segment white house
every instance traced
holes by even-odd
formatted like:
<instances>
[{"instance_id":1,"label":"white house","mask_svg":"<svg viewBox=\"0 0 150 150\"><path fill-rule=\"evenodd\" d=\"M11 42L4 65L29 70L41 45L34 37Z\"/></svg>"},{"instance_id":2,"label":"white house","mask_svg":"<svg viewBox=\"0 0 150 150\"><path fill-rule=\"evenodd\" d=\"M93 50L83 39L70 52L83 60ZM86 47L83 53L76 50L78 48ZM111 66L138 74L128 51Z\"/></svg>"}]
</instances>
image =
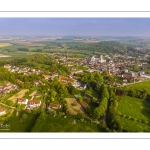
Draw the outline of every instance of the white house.
<instances>
[{"instance_id":1,"label":"white house","mask_svg":"<svg viewBox=\"0 0 150 150\"><path fill-rule=\"evenodd\" d=\"M6 114L6 110L4 108L0 108L0 115L2 115Z\"/></svg>"},{"instance_id":2,"label":"white house","mask_svg":"<svg viewBox=\"0 0 150 150\"><path fill-rule=\"evenodd\" d=\"M18 105L19 104L27 104L28 103L28 99L24 98L17 98Z\"/></svg>"},{"instance_id":3,"label":"white house","mask_svg":"<svg viewBox=\"0 0 150 150\"><path fill-rule=\"evenodd\" d=\"M39 100L32 100L28 101L28 106L33 107L39 107L41 105L41 101Z\"/></svg>"}]
</instances>

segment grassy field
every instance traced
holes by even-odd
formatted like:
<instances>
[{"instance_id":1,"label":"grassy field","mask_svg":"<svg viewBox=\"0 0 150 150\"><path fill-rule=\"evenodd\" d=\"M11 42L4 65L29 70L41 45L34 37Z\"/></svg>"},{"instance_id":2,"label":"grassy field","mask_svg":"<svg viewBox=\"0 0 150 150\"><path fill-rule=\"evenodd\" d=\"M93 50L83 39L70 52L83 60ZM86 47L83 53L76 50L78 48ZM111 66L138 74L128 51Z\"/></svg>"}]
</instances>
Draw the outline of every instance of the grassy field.
<instances>
[{"instance_id":1,"label":"grassy field","mask_svg":"<svg viewBox=\"0 0 150 150\"><path fill-rule=\"evenodd\" d=\"M143 123L141 123L137 121L130 120L126 118L118 116L117 118L123 128L124 129L130 132L150 132L150 126Z\"/></svg>"},{"instance_id":2,"label":"grassy field","mask_svg":"<svg viewBox=\"0 0 150 150\"><path fill-rule=\"evenodd\" d=\"M127 96L123 96L120 102L119 101L118 110L121 113L122 117L120 116L118 116L118 119L120 123L123 127L125 129L129 131L150 131L150 126L148 124L150 121L150 102L136 98L131 97ZM148 123L142 123L143 121Z\"/></svg>"},{"instance_id":3,"label":"grassy field","mask_svg":"<svg viewBox=\"0 0 150 150\"><path fill-rule=\"evenodd\" d=\"M74 119L72 118L66 118L58 117L54 117L50 115L48 115L45 121L45 124L44 124L42 129L41 132L100 132L103 130L99 129L99 127L94 123L92 123L88 121L85 122L77 121L75 125L74 123Z\"/></svg>"},{"instance_id":4,"label":"grassy field","mask_svg":"<svg viewBox=\"0 0 150 150\"><path fill-rule=\"evenodd\" d=\"M13 101L13 103L16 103L17 98L21 98L26 94L24 93L28 91L28 89L24 89L22 90L8 99L9 100Z\"/></svg>"},{"instance_id":5,"label":"grassy field","mask_svg":"<svg viewBox=\"0 0 150 150\"><path fill-rule=\"evenodd\" d=\"M142 100L140 99L127 96L123 96L120 102L119 101L118 109L121 113L122 114L133 117L137 119L141 119L148 120L150 119L150 102L146 101L147 100Z\"/></svg>"},{"instance_id":6,"label":"grassy field","mask_svg":"<svg viewBox=\"0 0 150 150\"><path fill-rule=\"evenodd\" d=\"M5 124L9 124L10 126L10 130L6 130L5 132L26 132L30 132L31 127L33 126L38 116L37 114L33 114L25 113L28 115L29 119L27 123L21 123L20 120L21 117L24 112L22 110L21 114L20 112L18 116L16 116L16 111L15 111L12 116L8 119L9 120L4 123ZM5 131L1 130L0 131L0 132L4 132Z\"/></svg>"},{"instance_id":7,"label":"grassy field","mask_svg":"<svg viewBox=\"0 0 150 150\"><path fill-rule=\"evenodd\" d=\"M145 88L150 94L150 80L149 80L139 83L127 86L126 88L128 89L132 89L131 88L136 90L143 91Z\"/></svg>"}]
</instances>

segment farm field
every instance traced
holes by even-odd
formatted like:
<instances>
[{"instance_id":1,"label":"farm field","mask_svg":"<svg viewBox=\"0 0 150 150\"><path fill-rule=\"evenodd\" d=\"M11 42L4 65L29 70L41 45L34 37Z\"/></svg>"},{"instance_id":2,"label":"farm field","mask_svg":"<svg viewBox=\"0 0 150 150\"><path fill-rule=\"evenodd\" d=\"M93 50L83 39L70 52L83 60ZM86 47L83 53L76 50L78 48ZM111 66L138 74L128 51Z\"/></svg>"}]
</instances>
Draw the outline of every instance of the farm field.
<instances>
[{"instance_id":1,"label":"farm field","mask_svg":"<svg viewBox=\"0 0 150 150\"><path fill-rule=\"evenodd\" d=\"M69 112L73 115L78 115L76 114L80 113L84 114L84 111L81 105L77 102L75 98L66 98L67 103Z\"/></svg>"},{"instance_id":2,"label":"farm field","mask_svg":"<svg viewBox=\"0 0 150 150\"><path fill-rule=\"evenodd\" d=\"M13 44L7 43L0 43L0 48L10 46Z\"/></svg>"},{"instance_id":3,"label":"farm field","mask_svg":"<svg viewBox=\"0 0 150 150\"><path fill-rule=\"evenodd\" d=\"M143 91L145 88L149 93L150 91L150 80L145 81L140 83L129 85L125 88L130 89L131 89L131 88L136 90Z\"/></svg>"},{"instance_id":4,"label":"farm field","mask_svg":"<svg viewBox=\"0 0 150 150\"><path fill-rule=\"evenodd\" d=\"M41 131L39 132L99 132L103 131L94 123L92 123L89 121L84 122L78 121L77 120L75 125L74 123L74 119L72 118L66 118L58 117L54 117L50 115L48 115L43 126Z\"/></svg>"},{"instance_id":5,"label":"farm field","mask_svg":"<svg viewBox=\"0 0 150 150\"><path fill-rule=\"evenodd\" d=\"M121 100L118 105L118 110L121 114L121 116L118 116L118 120L119 122L123 127L125 129L129 131L138 131L136 132L143 131L150 131L150 126L148 125L150 121L150 102L148 102L148 101L136 98L127 96L123 96Z\"/></svg>"},{"instance_id":6,"label":"farm field","mask_svg":"<svg viewBox=\"0 0 150 150\"><path fill-rule=\"evenodd\" d=\"M8 99L9 100L13 101L13 103L16 103L17 98L21 98L26 94L24 93L28 91L28 89L24 89L22 90Z\"/></svg>"}]
</instances>

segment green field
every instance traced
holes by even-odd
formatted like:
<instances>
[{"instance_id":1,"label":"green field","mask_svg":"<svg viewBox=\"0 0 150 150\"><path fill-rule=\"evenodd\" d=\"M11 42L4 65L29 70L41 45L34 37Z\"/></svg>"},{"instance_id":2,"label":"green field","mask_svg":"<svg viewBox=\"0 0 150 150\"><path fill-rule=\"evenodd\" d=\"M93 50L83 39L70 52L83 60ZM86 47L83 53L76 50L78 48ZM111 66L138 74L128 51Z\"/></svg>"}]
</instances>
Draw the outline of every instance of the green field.
<instances>
[{"instance_id":1,"label":"green field","mask_svg":"<svg viewBox=\"0 0 150 150\"><path fill-rule=\"evenodd\" d=\"M150 80L149 80L139 83L127 86L126 88L128 89L132 89L131 88L136 90L143 91L145 88L150 94Z\"/></svg>"},{"instance_id":2,"label":"green field","mask_svg":"<svg viewBox=\"0 0 150 150\"><path fill-rule=\"evenodd\" d=\"M103 130L99 130L101 129L94 123L92 123L89 121L84 122L78 121L77 120L75 125L74 123L74 119L72 118L66 118L58 117L54 117L50 115L48 115L45 121L45 123L42 128L41 132L100 132Z\"/></svg>"},{"instance_id":3,"label":"green field","mask_svg":"<svg viewBox=\"0 0 150 150\"><path fill-rule=\"evenodd\" d=\"M137 121L130 120L126 118L118 116L117 119L123 128L124 129L130 132L150 132L150 126L143 123L141 123Z\"/></svg>"},{"instance_id":4,"label":"green field","mask_svg":"<svg viewBox=\"0 0 150 150\"><path fill-rule=\"evenodd\" d=\"M121 116L118 116L118 119L120 123L123 127L124 129L128 129L128 131L148 131L146 130L150 131L148 124L150 121L150 102L136 98L127 96L123 96L118 106L118 110L121 114ZM138 130L139 129L141 130Z\"/></svg>"}]
</instances>

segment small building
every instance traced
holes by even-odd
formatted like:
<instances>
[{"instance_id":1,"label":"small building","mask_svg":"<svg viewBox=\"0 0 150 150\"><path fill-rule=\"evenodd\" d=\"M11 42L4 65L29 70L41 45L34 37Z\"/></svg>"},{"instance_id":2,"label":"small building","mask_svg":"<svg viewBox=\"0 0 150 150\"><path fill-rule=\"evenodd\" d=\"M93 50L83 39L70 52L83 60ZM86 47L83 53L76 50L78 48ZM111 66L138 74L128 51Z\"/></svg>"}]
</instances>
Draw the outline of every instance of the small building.
<instances>
[{"instance_id":1,"label":"small building","mask_svg":"<svg viewBox=\"0 0 150 150\"><path fill-rule=\"evenodd\" d=\"M17 98L18 105L19 104L27 104L28 103L28 99L24 98Z\"/></svg>"},{"instance_id":2,"label":"small building","mask_svg":"<svg viewBox=\"0 0 150 150\"><path fill-rule=\"evenodd\" d=\"M11 65L7 64L6 65L5 63L4 68L9 69L11 68Z\"/></svg>"},{"instance_id":3,"label":"small building","mask_svg":"<svg viewBox=\"0 0 150 150\"><path fill-rule=\"evenodd\" d=\"M0 108L0 115L2 115L6 114L6 110L4 108Z\"/></svg>"},{"instance_id":4,"label":"small building","mask_svg":"<svg viewBox=\"0 0 150 150\"><path fill-rule=\"evenodd\" d=\"M56 104L50 103L49 106L50 108L59 109L61 108L61 105L60 104Z\"/></svg>"},{"instance_id":5,"label":"small building","mask_svg":"<svg viewBox=\"0 0 150 150\"><path fill-rule=\"evenodd\" d=\"M33 107L39 107L41 105L41 101L39 100L29 100L28 102L28 106Z\"/></svg>"},{"instance_id":6,"label":"small building","mask_svg":"<svg viewBox=\"0 0 150 150\"><path fill-rule=\"evenodd\" d=\"M88 106L88 104L84 101L81 102L82 107L86 109Z\"/></svg>"}]
</instances>

